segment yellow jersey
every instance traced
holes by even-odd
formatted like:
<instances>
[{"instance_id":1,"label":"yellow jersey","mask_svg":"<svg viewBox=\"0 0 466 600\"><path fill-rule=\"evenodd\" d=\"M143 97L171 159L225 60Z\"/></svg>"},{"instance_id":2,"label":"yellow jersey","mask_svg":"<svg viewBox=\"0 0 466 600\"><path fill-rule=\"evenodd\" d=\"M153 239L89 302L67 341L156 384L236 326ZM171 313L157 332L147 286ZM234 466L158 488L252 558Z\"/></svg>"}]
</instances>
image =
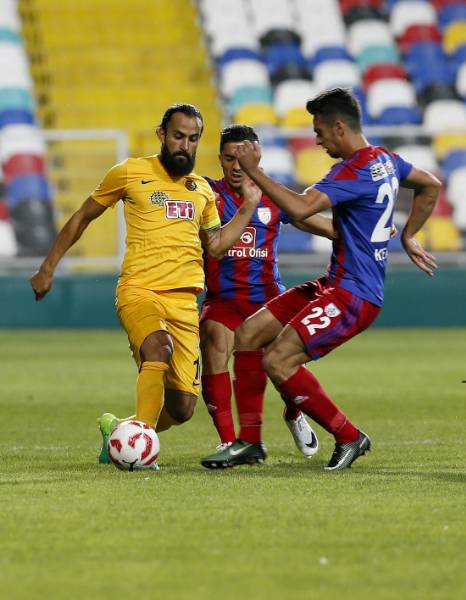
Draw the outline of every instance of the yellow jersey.
<instances>
[{"instance_id":1,"label":"yellow jersey","mask_svg":"<svg viewBox=\"0 0 466 600\"><path fill-rule=\"evenodd\" d=\"M139 158L129 158L111 168L91 196L98 204L112 208L119 200L123 200L126 225L126 249L118 286L135 286L152 290L165 290L190 287L202 290L204 286L203 253L199 234L201 230L206 230L220 226L215 197L208 183L193 172L186 176L173 178L166 172L157 155Z\"/></svg>"}]
</instances>

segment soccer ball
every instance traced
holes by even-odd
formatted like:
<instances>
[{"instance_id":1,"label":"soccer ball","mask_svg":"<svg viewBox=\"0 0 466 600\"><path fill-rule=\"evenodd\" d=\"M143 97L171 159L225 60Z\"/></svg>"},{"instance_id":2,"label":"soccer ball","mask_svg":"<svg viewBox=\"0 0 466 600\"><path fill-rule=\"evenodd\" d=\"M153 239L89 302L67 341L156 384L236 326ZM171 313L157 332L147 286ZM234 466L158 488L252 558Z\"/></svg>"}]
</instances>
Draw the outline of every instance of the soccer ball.
<instances>
[{"instance_id":1,"label":"soccer ball","mask_svg":"<svg viewBox=\"0 0 466 600\"><path fill-rule=\"evenodd\" d=\"M158 457L160 449L160 444L159 439L155 431L146 424L140 421L133 420L119 423L112 432L108 441L108 455L115 466L122 470L130 471L146 469L150 467Z\"/></svg>"}]
</instances>

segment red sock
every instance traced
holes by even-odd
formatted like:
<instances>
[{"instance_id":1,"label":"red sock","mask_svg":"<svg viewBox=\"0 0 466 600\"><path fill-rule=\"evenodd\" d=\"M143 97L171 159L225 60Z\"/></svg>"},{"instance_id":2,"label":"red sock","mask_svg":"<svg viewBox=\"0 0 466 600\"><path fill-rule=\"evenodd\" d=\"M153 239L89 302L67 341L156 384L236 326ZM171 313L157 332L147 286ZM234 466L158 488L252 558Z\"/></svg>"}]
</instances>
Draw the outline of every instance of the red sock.
<instances>
[{"instance_id":1,"label":"red sock","mask_svg":"<svg viewBox=\"0 0 466 600\"><path fill-rule=\"evenodd\" d=\"M344 443L354 441L358 439L359 431L354 426L332 401L323 389L314 375L304 367L300 367L294 375L278 386L281 393L290 398L301 410L334 436L337 443Z\"/></svg>"},{"instance_id":2,"label":"red sock","mask_svg":"<svg viewBox=\"0 0 466 600\"><path fill-rule=\"evenodd\" d=\"M235 377L233 383L238 410L240 425L239 439L253 443L261 441L261 429L264 397L267 381L267 377L262 365L262 359L263 355L262 351L236 351L234 354L234 371Z\"/></svg>"},{"instance_id":3,"label":"red sock","mask_svg":"<svg viewBox=\"0 0 466 600\"><path fill-rule=\"evenodd\" d=\"M230 376L229 372L223 372L225 373L202 375L202 392L204 401L211 416L215 427L222 443L227 442L232 442L236 439L233 418L231 408L231 398L232 390Z\"/></svg>"},{"instance_id":4,"label":"red sock","mask_svg":"<svg viewBox=\"0 0 466 600\"><path fill-rule=\"evenodd\" d=\"M285 395L286 394L281 393L282 400L284 401L285 405L284 411L283 415L285 420L289 421L296 420L301 413L301 412L297 405L293 402L294 401Z\"/></svg>"}]
</instances>

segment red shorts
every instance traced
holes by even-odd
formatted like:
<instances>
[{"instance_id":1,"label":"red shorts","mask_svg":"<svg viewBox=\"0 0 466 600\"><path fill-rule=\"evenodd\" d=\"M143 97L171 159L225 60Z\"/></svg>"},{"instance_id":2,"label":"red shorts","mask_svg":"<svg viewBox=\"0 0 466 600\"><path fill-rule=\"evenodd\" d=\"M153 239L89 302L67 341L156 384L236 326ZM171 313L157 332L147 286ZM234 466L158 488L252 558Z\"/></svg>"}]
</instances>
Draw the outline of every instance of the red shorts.
<instances>
[{"instance_id":1,"label":"red shorts","mask_svg":"<svg viewBox=\"0 0 466 600\"><path fill-rule=\"evenodd\" d=\"M250 316L264 306L260 303L250 302L246 300L237 300L220 298L216 298L209 298L204 301L202 308L200 319L200 323L206 320L211 320L219 322L229 329L234 331Z\"/></svg>"},{"instance_id":2,"label":"red shorts","mask_svg":"<svg viewBox=\"0 0 466 600\"><path fill-rule=\"evenodd\" d=\"M334 287L327 285L326 278L322 278L308 282L290 289L279 296L269 301L265 306L283 325L289 324L299 335L303 342L305 350L312 360L316 360L364 330L374 321L381 308L339 287Z\"/></svg>"}]
</instances>

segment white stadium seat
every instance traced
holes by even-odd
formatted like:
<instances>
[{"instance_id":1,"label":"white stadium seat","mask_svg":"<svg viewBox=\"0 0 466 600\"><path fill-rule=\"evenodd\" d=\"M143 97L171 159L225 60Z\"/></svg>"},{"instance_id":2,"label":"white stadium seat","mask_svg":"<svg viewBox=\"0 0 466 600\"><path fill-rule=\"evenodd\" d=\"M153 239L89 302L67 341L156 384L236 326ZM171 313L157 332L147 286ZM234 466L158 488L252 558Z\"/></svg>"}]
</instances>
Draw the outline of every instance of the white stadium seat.
<instances>
[{"instance_id":1,"label":"white stadium seat","mask_svg":"<svg viewBox=\"0 0 466 600\"><path fill-rule=\"evenodd\" d=\"M462 167L455 170L448 179L447 186L447 197L451 204L456 208L462 206L466 206L466 167Z\"/></svg>"},{"instance_id":2,"label":"white stadium seat","mask_svg":"<svg viewBox=\"0 0 466 600\"><path fill-rule=\"evenodd\" d=\"M390 14L390 25L394 35L397 37L401 36L408 27L412 25L428 25L437 23L437 15L435 9L430 2L426 2L417 0L403 0L395 3Z\"/></svg>"},{"instance_id":3,"label":"white stadium seat","mask_svg":"<svg viewBox=\"0 0 466 600\"><path fill-rule=\"evenodd\" d=\"M17 10L17 0L1 0L0 19L0 28L4 28L12 30L18 33L21 29L21 25L19 17Z\"/></svg>"},{"instance_id":4,"label":"white stadium seat","mask_svg":"<svg viewBox=\"0 0 466 600\"><path fill-rule=\"evenodd\" d=\"M294 173L294 162L291 154L289 150L285 148L277 146L264 146L262 149L260 165L266 173L270 173L276 175L287 175L292 176Z\"/></svg>"},{"instance_id":5,"label":"white stadium seat","mask_svg":"<svg viewBox=\"0 0 466 600\"><path fill-rule=\"evenodd\" d=\"M356 65L348 60L343 59L339 60L329 60L319 63L314 70L314 81L318 93L327 89L338 87L354 87L360 85L360 74Z\"/></svg>"},{"instance_id":6,"label":"white stadium seat","mask_svg":"<svg viewBox=\"0 0 466 600\"><path fill-rule=\"evenodd\" d=\"M275 111L279 116L283 116L290 108L301 107L305 106L306 102L317 94L316 86L310 81L302 79L290 79L280 83L276 86L273 103Z\"/></svg>"},{"instance_id":7,"label":"white stadium seat","mask_svg":"<svg viewBox=\"0 0 466 600\"><path fill-rule=\"evenodd\" d=\"M456 89L458 93L462 98L466 100L466 62L463 63L459 68L457 72L456 79Z\"/></svg>"},{"instance_id":8,"label":"white stadium seat","mask_svg":"<svg viewBox=\"0 0 466 600\"><path fill-rule=\"evenodd\" d=\"M311 58L319 47L332 46L344 47L346 44L346 35L345 28L337 0L295 0L297 16L297 26L302 38L302 49L304 54Z\"/></svg>"},{"instance_id":9,"label":"white stadium seat","mask_svg":"<svg viewBox=\"0 0 466 600\"><path fill-rule=\"evenodd\" d=\"M231 96L236 89L249 85L253 86L269 85L269 78L267 69L264 64L259 61L251 59L240 59L229 62L222 68L220 86L222 93L227 97Z\"/></svg>"},{"instance_id":10,"label":"white stadium seat","mask_svg":"<svg viewBox=\"0 0 466 600\"><path fill-rule=\"evenodd\" d=\"M0 163L4 163L12 156L18 154L29 154L41 156L45 155L45 142L41 130L32 125L8 125L0 130Z\"/></svg>"},{"instance_id":11,"label":"white stadium seat","mask_svg":"<svg viewBox=\"0 0 466 600\"><path fill-rule=\"evenodd\" d=\"M429 133L436 134L446 132L454 132L465 128L466 120L466 107L464 103L458 100L448 99L433 100L425 109L423 116L423 124Z\"/></svg>"},{"instance_id":12,"label":"white stadium seat","mask_svg":"<svg viewBox=\"0 0 466 600\"><path fill-rule=\"evenodd\" d=\"M0 219L0 257L12 257L17 255L18 250L16 238L13 228L10 222Z\"/></svg>"},{"instance_id":13,"label":"white stadium seat","mask_svg":"<svg viewBox=\"0 0 466 600\"><path fill-rule=\"evenodd\" d=\"M271 30L276 29L282 29L295 30L295 24L289 0L250 0L250 7L254 30L258 38L259 38Z\"/></svg>"},{"instance_id":14,"label":"white stadium seat","mask_svg":"<svg viewBox=\"0 0 466 600\"><path fill-rule=\"evenodd\" d=\"M0 43L0 87L20 87L28 89L32 89L32 82L29 69L29 65L26 54L23 47L9 42Z\"/></svg>"},{"instance_id":15,"label":"white stadium seat","mask_svg":"<svg viewBox=\"0 0 466 600\"><path fill-rule=\"evenodd\" d=\"M369 89L367 93L367 108L370 115L374 118L378 118L386 108L393 107L412 107L416 106L416 100L415 91L412 85L408 82L404 80L398 79L386 78L375 82Z\"/></svg>"},{"instance_id":16,"label":"white stadium seat","mask_svg":"<svg viewBox=\"0 0 466 600\"><path fill-rule=\"evenodd\" d=\"M420 145L412 144L410 145L405 145L397 147L394 151L407 161L418 167L428 170L434 173L439 173L439 165L435 157L432 147L427 145Z\"/></svg>"},{"instance_id":17,"label":"white stadium seat","mask_svg":"<svg viewBox=\"0 0 466 600\"><path fill-rule=\"evenodd\" d=\"M350 26L348 32L348 47L351 54L356 57L366 48L370 46L384 45L389 46L393 44L393 37L390 28L384 21L372 19L364 19L357 22Z\"/></svg>"}]
</instances>

